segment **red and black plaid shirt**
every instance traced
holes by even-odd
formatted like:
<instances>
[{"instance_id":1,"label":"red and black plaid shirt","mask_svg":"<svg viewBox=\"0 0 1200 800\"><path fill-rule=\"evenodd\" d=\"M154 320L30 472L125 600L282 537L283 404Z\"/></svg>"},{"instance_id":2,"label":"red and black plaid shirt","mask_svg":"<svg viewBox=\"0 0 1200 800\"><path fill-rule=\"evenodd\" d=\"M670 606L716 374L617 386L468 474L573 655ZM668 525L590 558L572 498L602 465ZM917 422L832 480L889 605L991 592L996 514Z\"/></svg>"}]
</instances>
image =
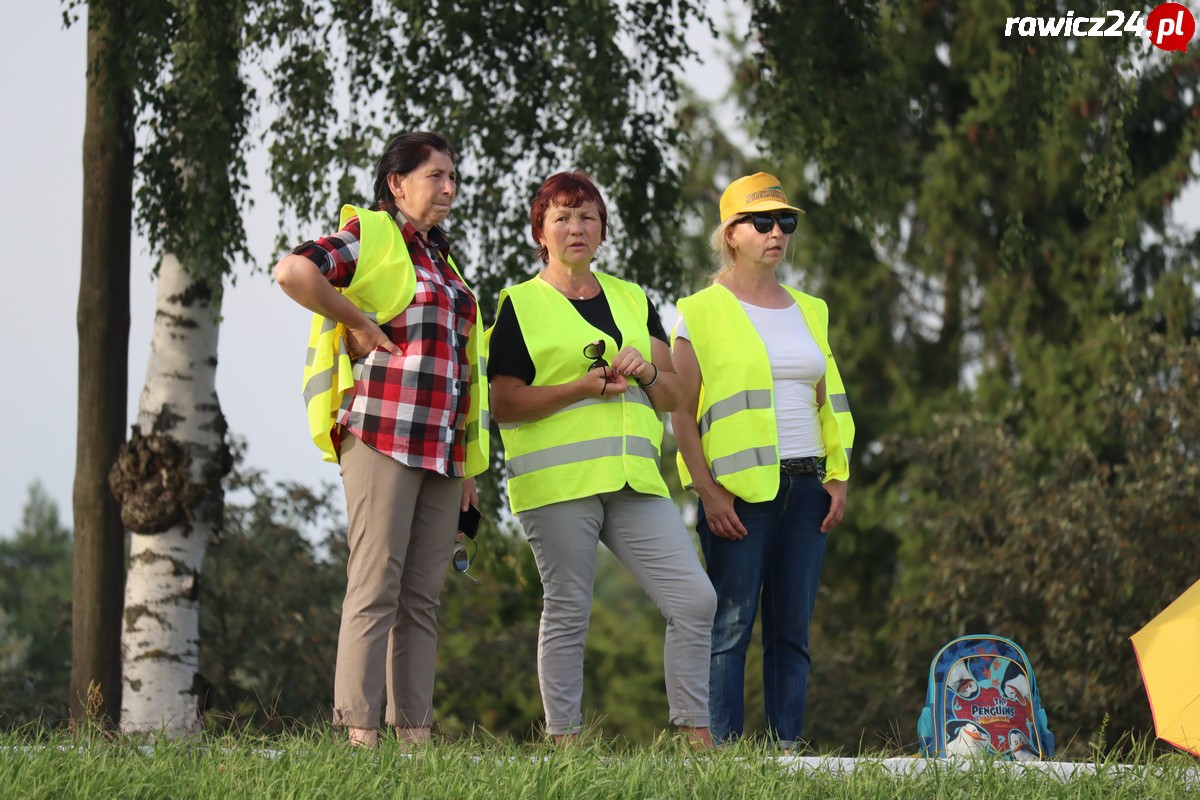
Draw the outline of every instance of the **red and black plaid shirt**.
<instances>
[{"instance_id":1,"label":"red and black plaid shirt","mask_svg":"<svg viewBox=\"0 0 1200 800\"><path fill-rule=\"evenodd\" d=\"M374 449L406 465L454 477L464 475L466 418L469 408L470 366L467 355L467 339L477 319L477 301L447 262L451 246L443 233L435 227L426 238L399 214L395 214L416 272L415 297L402 314L380 327L404 354L397 357L379 347L353 362L355 388L343 398L339 419L340 425ZM336 234L299 245L293 252L312 260L335 288L348 286L357 268L361 224L355 216Z\"/></svg>"}]
</instances>

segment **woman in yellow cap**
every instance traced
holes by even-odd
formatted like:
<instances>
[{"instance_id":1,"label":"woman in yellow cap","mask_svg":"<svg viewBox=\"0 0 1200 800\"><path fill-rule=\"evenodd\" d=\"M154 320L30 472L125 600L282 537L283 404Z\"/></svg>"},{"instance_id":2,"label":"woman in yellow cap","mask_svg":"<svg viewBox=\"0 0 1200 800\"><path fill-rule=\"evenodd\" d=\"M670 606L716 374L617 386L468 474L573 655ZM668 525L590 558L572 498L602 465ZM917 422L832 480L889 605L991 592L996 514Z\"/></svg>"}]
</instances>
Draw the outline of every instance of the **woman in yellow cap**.
<instances>
[{"instance_id":1,"label":"woman in yellow cap","mask_svg":"<svg viewBox=\"0 0 1200 800\"><path fill-rule=\"evenodd\" d=\"M729 740L742 735L745 658L761 595L764 657L763 675L768 734L785 749L796 745L802 733L810 655L808 647L809 627L826 545L825 534L843 519L854 427L840 376L828 342L828 310L824 301L780 284L777 273L801 210L789 204L778 179L764 172L734 180L720 198L721 221L710 238L720 266L711 286L680 301L672 352L684 394L671 419L678 442L681 479L699 495L698 531L708 573L718 596L710 665L710 723L714 740Z\"/></svg>"}]
</instances>

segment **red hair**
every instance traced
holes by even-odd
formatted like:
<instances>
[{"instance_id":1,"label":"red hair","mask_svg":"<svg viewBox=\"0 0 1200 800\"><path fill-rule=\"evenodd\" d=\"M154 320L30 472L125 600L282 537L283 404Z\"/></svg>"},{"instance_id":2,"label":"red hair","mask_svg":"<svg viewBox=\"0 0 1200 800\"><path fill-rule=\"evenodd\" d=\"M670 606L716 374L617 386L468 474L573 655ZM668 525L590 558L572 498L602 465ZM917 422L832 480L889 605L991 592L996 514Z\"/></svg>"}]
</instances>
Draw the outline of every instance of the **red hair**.
<instances>
[{"instance_id":1,"label":"red hair","mask_svg":"<svg viewBox=\"0 0 1200 800\"><path fill-rule=\"evenodd\" d=\"M557 205L574 208L580 207L587 202L594 202L598 209L602 225L601 242L606 241L608 216L605 203L598 189L586 172L578 170L556 173L545 180L535 195L530 211L531 231L534 242L538 244L536 255L544 263L548 263L548 249L540 242L546 215L551 205Z\"/></svg>"}]
</instances>

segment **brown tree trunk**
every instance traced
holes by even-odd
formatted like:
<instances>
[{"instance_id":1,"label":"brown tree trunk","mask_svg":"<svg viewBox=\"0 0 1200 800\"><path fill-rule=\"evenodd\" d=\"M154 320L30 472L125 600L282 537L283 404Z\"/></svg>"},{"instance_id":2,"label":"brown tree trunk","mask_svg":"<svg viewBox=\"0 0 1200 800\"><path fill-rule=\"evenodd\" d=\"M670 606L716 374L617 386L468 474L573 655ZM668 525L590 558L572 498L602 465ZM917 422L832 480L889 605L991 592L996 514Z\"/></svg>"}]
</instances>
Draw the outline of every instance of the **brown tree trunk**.
<instances>
[{"instance_id":1,"label":"brown tree trunk","mask_svg":"<svg viewBox=\"0 0 1200 800\"><path fill-rule=\"evenodd\" d=\"M70 716L78 723L91 713L108 725L117 724L121 705L120 640L124 590L124 534L119 505L108 489L108 474L125 440L127 412L127 372L130 305L129 288L134 142L130 93L118 59L125 5L123 0L89 2L88 75L83 157L83 208L81 277L77 310L78 374L77 453L73 495L74 543Z\"/></svg>"}]
</instances>

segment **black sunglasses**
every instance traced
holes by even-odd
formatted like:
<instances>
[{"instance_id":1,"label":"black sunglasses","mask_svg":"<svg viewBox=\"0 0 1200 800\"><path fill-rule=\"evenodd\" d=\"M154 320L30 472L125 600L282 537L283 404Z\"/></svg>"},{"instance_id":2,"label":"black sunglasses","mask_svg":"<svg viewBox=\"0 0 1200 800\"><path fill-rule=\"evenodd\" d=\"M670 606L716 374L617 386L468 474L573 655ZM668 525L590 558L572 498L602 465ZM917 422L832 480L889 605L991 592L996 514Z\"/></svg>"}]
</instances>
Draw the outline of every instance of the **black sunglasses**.
<instances>
[{"instance_id":1,"label":"black sunglasses","mask_svg":"<svg viewBox=\"0 0 1200 800\"><path fill-rule=\"evenodd\" d=\"M583 353L584 357L591 360L588 370L588 372L598 367L605 368L604 377L604 385L600 394L603 398L608 382L609 382L607 369L610 365L603 357L606 347L606 341L602 339L588 344L583 348Z\"/></svg>"},{"instance_id":2,"label":"black sunglasses","mask_svg":"<svg viewBox=\"0 0 1200 800\"><path fill-rule=\"evenodd\" d=\"M472 540L471 545L472 549L468 553L468 546L467 542L457 543L452 556L452 563L455 570L463 574L475 584L480 586L480 581L473 576L469 574L468 570L477 552L477 546Z\"/></svg>"},{"instance_id":3,"label":"black sunglasses","mask_svg":"<svg viewBox=\"0 0 1200 800\"><path fill-rule=\"evenodd\" d=\"M777 221L782 234L789 235L795 231L798 223L798 215L790 212L776 215L768 213L753 213L739 219L733 224L741 224L747 222L752 222L756 231L765 234L771 232Z\"/></svg>"},{"instance_id":4,"label":"black sunglasses","mask_svg":"<svg viewBox=\"0 0 1200 800\"><path fill-rule=\"evenodd\" d=\"M606 347L606 341L602 339L585 345L583 349L583 355L592 361L588 369L593 369L597 367L609 367L608 363L603 357Z\"/></svg>"}]
</instances>

